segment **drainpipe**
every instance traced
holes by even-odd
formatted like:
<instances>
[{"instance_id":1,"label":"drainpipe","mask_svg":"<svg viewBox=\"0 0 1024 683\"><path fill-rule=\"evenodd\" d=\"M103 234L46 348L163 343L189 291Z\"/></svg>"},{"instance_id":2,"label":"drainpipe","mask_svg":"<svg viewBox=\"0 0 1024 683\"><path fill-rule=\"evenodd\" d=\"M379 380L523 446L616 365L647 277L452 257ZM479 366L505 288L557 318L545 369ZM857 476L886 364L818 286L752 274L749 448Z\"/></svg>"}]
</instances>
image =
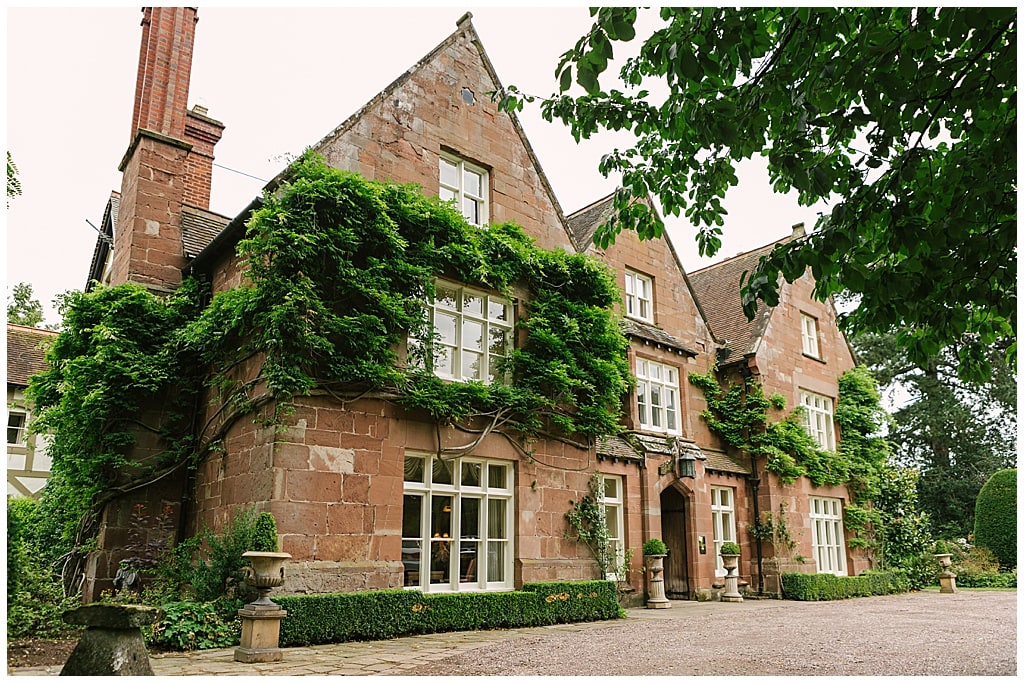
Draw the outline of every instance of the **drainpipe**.
<instances>
[{"instance_id":1,"label":"drainpipe","mask_svg":"<svg viewBox=\"0 0 1024 683\"><path fill-rule=\"evenodd\" d=\"M751 486L753 503L753 509L755 524L760 524L759 503L759 491L760 479L755 455L750 453L751 474L748 480ZM755 538L755 543L757 563L758 587L758 594L762 595L764 591L763 556L762 540L759 533ZM743 400L745 405L747 394L747 382L752 374L751 368L745 363L739 367L739 373L742 379ZM746 436L749 442L749 429Z\"/></svg>"}]
</instances>

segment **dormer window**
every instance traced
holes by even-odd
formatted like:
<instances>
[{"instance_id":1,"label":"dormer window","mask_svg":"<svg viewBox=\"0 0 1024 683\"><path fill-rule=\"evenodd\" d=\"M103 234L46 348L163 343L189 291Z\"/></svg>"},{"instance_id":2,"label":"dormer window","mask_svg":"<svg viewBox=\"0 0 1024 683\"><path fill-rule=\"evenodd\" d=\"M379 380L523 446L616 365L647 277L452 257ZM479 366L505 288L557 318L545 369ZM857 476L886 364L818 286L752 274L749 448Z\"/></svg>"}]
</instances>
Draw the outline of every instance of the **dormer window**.
<instances>
[{"instance_id":1,"label":"dormer window","mask_svg":"<svg viewBox=\"0 0 1024 683\"><path fill-rule=\"evenodd\" d=\"M653 282L651 278L636 272L627 270L625 276L626 316L644 322L653 323L653 301L652 297L653 287Z\"/></svg>"},{"instance_id":2,"label":"dormer window","mask_svg":"<svg viewBox=\"0 0 1024 683\"><path fill-rule=\"evenodd\" d=\"M439 188L439 196L442 200L453 202L460 210L469 223L478 226L486 225L489 220L487 202L487 182L488 174L486 170L452 155L444 154L440 157Z\"/></svg>"}]
</instances>

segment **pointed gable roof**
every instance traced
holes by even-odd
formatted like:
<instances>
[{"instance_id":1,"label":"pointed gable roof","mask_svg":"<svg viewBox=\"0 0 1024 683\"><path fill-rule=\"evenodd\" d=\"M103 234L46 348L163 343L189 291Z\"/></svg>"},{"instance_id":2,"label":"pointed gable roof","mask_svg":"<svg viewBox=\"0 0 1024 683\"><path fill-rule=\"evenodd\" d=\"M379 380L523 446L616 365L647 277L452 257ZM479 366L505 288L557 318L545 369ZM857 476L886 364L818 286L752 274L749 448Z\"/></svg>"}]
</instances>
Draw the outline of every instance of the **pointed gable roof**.
<instances>
[{"instance_id":1,"label":"pointed gable roof","mask_svg":"<svg viewBox=\"0 0 1024 683\"><path fill-rule=\"evenodd\" d=\"M594 235L599 227L609 219L614 211L614 191L608 195L573 213L567 219L567 225L579 251L584 251L592 245ZM698 356L699 352L663 330L634 320L624 320L623 331L628 335L678 350L690 356ZM707 321L702 305L670 239L665 233L663 239L689 291L690 296L703 320Z\"/></svg>"},{"instance_id":2,"label":"pointed gable roof","mask_svg":"<svg viewBox=\"0 0 1024 683\"><path fill-rule=\"evenodd\" d=\"M777 241L690 273L690 278L698 299L708 314L706 318L714 335L728 354L719 354L719 364L727 364L755 351L758 343L766 329L774 308L760 303L754 319L748 320L742 308L740 281L744 273L752 273L758 265L761 258L769 254L776 245L803 236L803 225L799 224L793 228L793 233Z\"/></svg>"},{"instance_id":3,"label":"pointed gable roof","mask_svg":"<svg viewBox=\"0 0 1024 683\"><path fill-rule=\"evenodd\" d=\"M7 328L7 384L24 387L28 385L28 378L49 368L45 360L46 349L55 338L58 332L8 323Z\"/></svg>"},{"instance_id":4,"label":"pointed gable roof","mask_svg":"<svg viewBox=\"0 0 1024 683\"><path fill-rule=\"evenodd\" d=\"M372 110L393 99L396 92L411 81L415 75L464 37L478 50L482 66L493 83L495 91L500 91L503 87L495 69L472 23L472 13L466 12L456 23L458 28L416 63L319 141L310 148L321 153L347 134L358 131L359 125ZM502 116L507 116L535 171L545 194L555 212L557 221L571 245L579 251L579 246L568 227L566 218L535 152L514 112L502 112ZM261 203L258 197L225 227L196 258L193 267L202 268L225 243L240 238L244 231L248 215ZM290 169L286 167L266 184L264 190L272 192L289 178Z\"/></svg>"}]
</instances>

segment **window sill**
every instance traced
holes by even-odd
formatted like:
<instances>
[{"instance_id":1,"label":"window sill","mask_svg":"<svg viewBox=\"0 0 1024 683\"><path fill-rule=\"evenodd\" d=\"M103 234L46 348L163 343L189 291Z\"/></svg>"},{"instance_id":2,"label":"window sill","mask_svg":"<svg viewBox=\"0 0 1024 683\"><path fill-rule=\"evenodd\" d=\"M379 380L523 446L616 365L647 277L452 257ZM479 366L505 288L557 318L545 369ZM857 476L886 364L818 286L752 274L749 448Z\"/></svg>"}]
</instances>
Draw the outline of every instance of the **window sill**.
<instances>
[{"instance_id":1,"label":"window sill","mask_svg":"<svg viewBox=\"0 0 1024 683\"><path fill-rule=\"evenodd\" d=\"M827 365L827 362L823 359L817 356L812 355L805 352L802 354L805 358L816 361L823 365Z\"/></svg>"}]
</instances>

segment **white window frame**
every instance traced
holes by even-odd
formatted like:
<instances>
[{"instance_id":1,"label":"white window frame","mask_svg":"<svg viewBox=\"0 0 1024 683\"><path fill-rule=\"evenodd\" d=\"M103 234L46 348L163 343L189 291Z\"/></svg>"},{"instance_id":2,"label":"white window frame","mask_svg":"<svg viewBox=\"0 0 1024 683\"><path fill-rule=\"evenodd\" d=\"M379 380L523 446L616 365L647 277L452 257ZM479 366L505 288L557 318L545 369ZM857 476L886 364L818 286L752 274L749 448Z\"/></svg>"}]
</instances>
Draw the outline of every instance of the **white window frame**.
<instances>
[{"instance_id":1,"label":"white window frame","mask_svg":"<svg viewBox=\"0 0 1024 683\"><path fill-rule=\"evenodd\" d=\"M840 576L847 576L846 553L843 527L842 500L837 498L809 497L810 511L809 517L811 525L812 549L818 573L828 573Z\"/></svg>"},{"instance_id":2,"label":"white window frame","mask_svg":"<svg viewBox=\"0 0 1024 683\"><path fill-rule=\"evenodd\" d=\"M817 323L817 319L804 313L801 313L801 330L803 354L820 359L818 334Z\"/></svg>"},{"instance_id":3,"label":"white window frame","mask_svg":"<svg viewBox=\"0 0 1024 683\"><path fill-rule=\"evenodd\" d=\"M402 559L406 568L403 573L405 588L434 592L508 591L514 588L513 558L514 548L514 472L511 462L478 458L441 459L434 454L406 453L406 464L403 488L403 514ZM448 527L451 531L448 537L430 531L444 522L433 523L435 498L439 502L450 501L441 511L449 516ZM477 511L476 533L469 537L462 534L463 512L471 500ZM419 524L417 529L406 529L405 510L418 506ZM439 563L424 567L405 560L423 557L422 548L430 548L429 557ZM464 468L477 468L479 475L476 485L466 483ZM451 482L435 481L435 472L451 471ZM409 473L418 470L409 460L418 460L423 464L418 480ZM463 565L464 556L469 557L471 563ZM408 566L420 566L415 571Z\"/></svg>"},{"instance_id":4,"label":"white window frame","mask_svg":"<svg viewBox=\"0 0 1024 683\"><path fill-rule=\"evenodd\" d=\"M800 403L803 409L803 423L806 430L823 450L835 451L835 435L833 417L833 402L831 398L805 390L800 390Z\"/></svg>"},{"instance_id":5,"label":"white window frame","mask_svg":"<svg viewBox=\"0 0 1024 683\"><path fill-rule=\"evenodd\" d=\"M431 341L425 345L423 340L410 335L408 342L408 353L412 363L427 362L427 368L440 378L456 381L479 381L487 384L504 382L506 377L499 368L500 362L511 352L513 344L514 312L512 302L500 297L445 281L438 281L435 285L435 295L430 303L426 305L427 329ZM478 363L473 371L473 359Z\"/></svg>"},{"instance_id":6,"label":"white window frame","mask_svg":"<svg viewBox=\"0 0 1024 683\"><path fill-rule=\"evenodd\" d=\"M681 434L681 419L679 377L680 372L678 368L648 359L637 357L636 361L637 397L638 420L642 430L677 435Z\"/></svg>"},{"instance_id":7,"label":"white window frame","mask_svg":"<svg viewBox=\"0 0 1024 683\"><path fill-rule=\"evenodd\" d=\"M441 153L439 163L439 197L444 201L452 201L466 219L473 225L484 226L489 223L488 188L488 170L451 154ZM454 177L445 178L446 164L453 173ZM472 181L475 177L478 181L479 187L474 190Z\"/></svg>"},{"instance_id":8,"label":"white window frame","mask_svg":"<svg viewBox=\"0 0 1024 683\"><path fill-rule=\"evenodd\" d=\"M722 545L726 542L736 542L735 492L733 488L712 486L711 491L712 500L711 505L713 528L713 537L715 564L715 576L723 576L727 574L720 555Z\"/></svg>"},{"instance_id":9,"label":"white window frame","mask_svg":"<svg viewBox=\"0 0 1024 683\"><path fill-rule=\"evenodd\" d=\"M603 497L601 504L604 510L610 552L613 564L606 575L606 580L618 581L617 571L625 562L624 499L624 481L622 476L601 474L601 489Z\"/></svg>"},{"instance_id":10,"label":"white window frame","mask_svg":"<svg viewBox=\"0 0 1024 683\"><path fill-rule=\"evenodd\" d=\"M9 409L8 414L7 442L8 446L27 446L27 429L29 417L28 412L23 410ZM12 419L20 416L20 425L16 425L12 424ZM10 440L13 432L15 440Z\"/></svg>"},{"instance_id":11,"label":"white window frame","mask_svg":"<svg viewBox=\"0 0 1024 683\"><path fill-rule=\"evenodd\" d=\"M626 316L643 322L652 323L654 319L653 312L654 308L653 295L653 279L634 271L625 270L625 292Z\"/></svg>"}]
</instances>

